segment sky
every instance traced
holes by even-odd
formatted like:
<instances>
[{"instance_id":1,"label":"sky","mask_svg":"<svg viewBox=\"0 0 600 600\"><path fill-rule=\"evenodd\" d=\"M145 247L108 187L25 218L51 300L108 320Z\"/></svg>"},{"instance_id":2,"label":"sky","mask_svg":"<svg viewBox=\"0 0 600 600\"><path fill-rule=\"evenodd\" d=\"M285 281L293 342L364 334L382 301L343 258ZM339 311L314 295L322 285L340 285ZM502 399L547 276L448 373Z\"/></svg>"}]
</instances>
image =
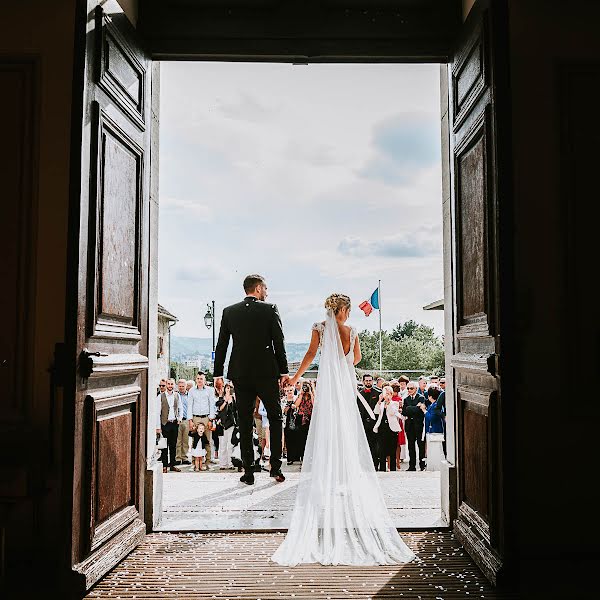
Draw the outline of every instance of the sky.
<instances>
[{"instance_id":1,"label":"sky","mask_svg":"<svg viewBox=\"0 0 600 600\"><path fill-rule=\"evenodd\" d=\"M312 323L324 319L324 299L332 292L348 293L354 305L349 322L360 329L379 329L377 310L366 318L357 305L369 298L381 279L382 327L388 330L409 319L432 326L438 335L443 335L443 311L423 311L423 306L443 297L439 67L435 65L301 65L275 64L167 62L161 64L159 238L159 302L180 319L172 331L175 336L212 337L203 321L207 303L216 302L217 324L223 308L244 298L242 282L247 273L260 273L268 279L269 301L278 304L288 342L308 342Z\"/></svg>"}]
</instances>

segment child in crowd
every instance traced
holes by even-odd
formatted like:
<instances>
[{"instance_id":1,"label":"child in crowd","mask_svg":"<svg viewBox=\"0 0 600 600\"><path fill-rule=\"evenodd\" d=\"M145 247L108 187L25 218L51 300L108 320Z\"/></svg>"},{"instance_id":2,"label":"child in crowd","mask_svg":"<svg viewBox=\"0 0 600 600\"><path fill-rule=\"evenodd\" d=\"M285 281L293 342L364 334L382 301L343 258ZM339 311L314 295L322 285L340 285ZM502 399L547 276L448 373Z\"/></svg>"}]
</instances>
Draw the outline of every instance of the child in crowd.
<instances>
[{"instance_id":1,"label":"child in crowd","mask_svg":"<svg viewBox=\"0 0 600 600\"><path fill-rule=\"evenodd\" d=\"M262 450L262 457L265 464L270 457L270 445L269 426L269 422L266 409L263 403L260 399L258 409L258 413L262 420L263 439Z\"/></svg>"},{"instance_id":2,"label":"child in crowd","mask_svg":"<svg viewBox=\"0 0 600 600\"><path fill-rule=\"evenodd\" d=\"M192 439L192 446L191 455L194 460L194 471L198 471L207 470L207 466L203 464L203 460L206 455L205 446L209 444L208 439L205 433L205 426L201 423L197 424L191 423L190 428L189 435Z\"/></svg>"}]
</instances>

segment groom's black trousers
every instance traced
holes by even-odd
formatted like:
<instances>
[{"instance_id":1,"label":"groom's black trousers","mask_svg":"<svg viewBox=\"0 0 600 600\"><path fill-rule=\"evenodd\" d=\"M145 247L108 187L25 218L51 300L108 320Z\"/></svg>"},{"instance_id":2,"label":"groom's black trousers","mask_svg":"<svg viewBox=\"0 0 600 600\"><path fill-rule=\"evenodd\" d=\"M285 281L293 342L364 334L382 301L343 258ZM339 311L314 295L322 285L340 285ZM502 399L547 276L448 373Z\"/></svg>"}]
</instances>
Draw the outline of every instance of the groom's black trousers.
<instances>
[{"instance_id":1,"label":"groom's black trousers","mask_svg":"<svg viewBox=\"0 0 600 600\"><path fill-rule=\"evenodd\" d=\"M253 472L254 458L254 450L252 440L252 434L254 422L254 410L257 397L261 399L266 410L269 422L270 442L270 461L271 471L275 472L280 470L281 466L282 436L282 412L279 391L278 379L270 378L238 378L233 380L234 385L239 419L240 449L244 470L248 473Z\"/></svg>"}]
</instances>

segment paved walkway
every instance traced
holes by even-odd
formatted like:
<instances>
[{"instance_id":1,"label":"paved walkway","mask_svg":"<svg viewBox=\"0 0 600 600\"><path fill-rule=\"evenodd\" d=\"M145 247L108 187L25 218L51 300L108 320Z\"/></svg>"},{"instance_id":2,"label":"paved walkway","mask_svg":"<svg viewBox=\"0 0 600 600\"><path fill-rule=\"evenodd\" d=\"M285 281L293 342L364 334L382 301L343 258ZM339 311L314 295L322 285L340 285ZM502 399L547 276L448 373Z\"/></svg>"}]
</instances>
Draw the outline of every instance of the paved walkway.
<instances>
[{"instance_id":1,"label":"paved walkway","mask_svg":"<svg viewBox=\"0 0 600 600\"><path fill-rule=\"evenodd\" d=\"M247 486L239 482L240 473L228 471L192 472L188 466L182 473L168 473L163 476L163 514L161 523L155 530L160 531L278 531L287 529L291 519L300 469L299 465L288 466L284 465L282 469L286 475L286 481L278 485L266 472L256 473L256 483L252 486ZM440 499L440 472L407 472L405 463L402 471L378 474L391 515L397 528L403 529L436 527L447 525L441 520Z\"/></svg>"},{"instance_id":2,"label":"paved walkway","mask_svg":"<svg viewBox=\"0 0 600 600\"><path fill-rule=\"evenodd\" d=\"M403 537L419 558L410 564L372 567L328 566L309 564L282 568L268 560L285 536L280 533L230 533L212 534L190 533L161 533L148 535L142 544L129 555L91 590L87 598L101 599L204 600L209 599L230 600L315 600L381 599L400 600L508 599L516 597L493 590L450 532L404 532Z\"/></svg>"}]
</instances>

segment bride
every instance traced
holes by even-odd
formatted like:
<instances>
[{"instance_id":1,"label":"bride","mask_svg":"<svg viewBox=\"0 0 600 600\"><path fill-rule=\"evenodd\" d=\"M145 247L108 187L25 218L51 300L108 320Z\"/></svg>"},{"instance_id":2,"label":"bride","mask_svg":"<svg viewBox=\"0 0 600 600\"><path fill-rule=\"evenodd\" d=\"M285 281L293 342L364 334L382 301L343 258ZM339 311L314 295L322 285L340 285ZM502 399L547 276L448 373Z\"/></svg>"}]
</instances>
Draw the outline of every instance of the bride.
<instances>
[{"instance_id":1,"label":"bride","mask_svg":"<svg viewBox=\"0 0 600 600\"><path fill-rule=\"evenodd\" d=\"M311 343L298 371L290 382L293 386L306 370L320 348L321 352L315 399L291 523L286 538L271 558L275 563L292 566L301 563L320 563L326 565L357 565L364 566L402 563L412 561L416 557L402 540L389 516L373 463L357 404L356 377L354 367L361 359L360 343L355 329L346 324L351 308L350 297L333 293L325 302L327 313L326 322L313 324Z\"/></svg>"}]
</instances>

